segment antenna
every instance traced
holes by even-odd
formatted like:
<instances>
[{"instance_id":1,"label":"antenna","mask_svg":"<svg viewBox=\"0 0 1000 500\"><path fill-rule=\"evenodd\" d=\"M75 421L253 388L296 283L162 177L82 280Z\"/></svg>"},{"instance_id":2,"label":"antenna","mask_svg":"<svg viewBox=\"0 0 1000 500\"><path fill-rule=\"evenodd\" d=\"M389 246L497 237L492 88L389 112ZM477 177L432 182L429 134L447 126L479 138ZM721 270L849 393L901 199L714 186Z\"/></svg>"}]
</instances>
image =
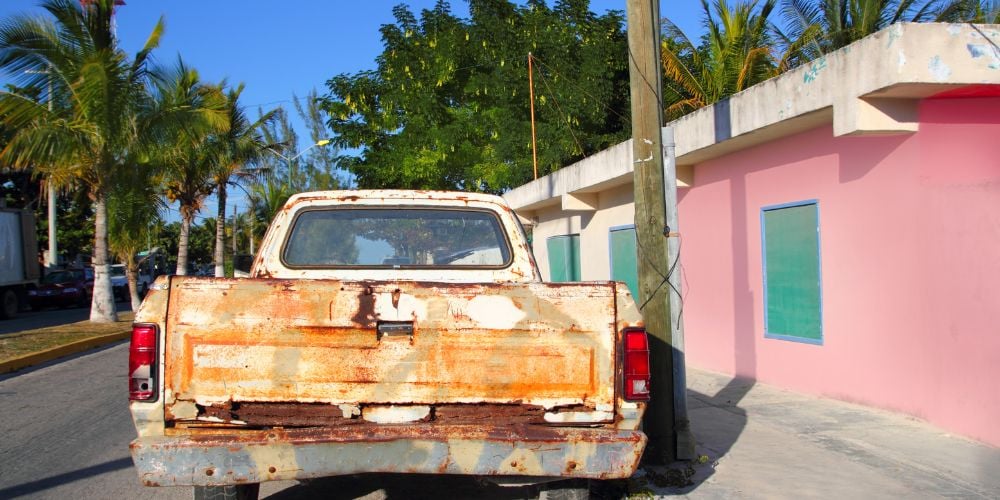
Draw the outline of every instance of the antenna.
<instances>
[{"instance_id":1,"label":"antenna","mask_svg":"<svg viewBox=\"0 0 1000 500\"><path fill-rule=\"evenodd\" d=\"M534 100L535 102L533 87L533 57L531 52L528 52L528 59L529 85L530 107L531 127L534 179L538 179L537 149L536 128L535 121Z\"/></svg>"}]
</instances>

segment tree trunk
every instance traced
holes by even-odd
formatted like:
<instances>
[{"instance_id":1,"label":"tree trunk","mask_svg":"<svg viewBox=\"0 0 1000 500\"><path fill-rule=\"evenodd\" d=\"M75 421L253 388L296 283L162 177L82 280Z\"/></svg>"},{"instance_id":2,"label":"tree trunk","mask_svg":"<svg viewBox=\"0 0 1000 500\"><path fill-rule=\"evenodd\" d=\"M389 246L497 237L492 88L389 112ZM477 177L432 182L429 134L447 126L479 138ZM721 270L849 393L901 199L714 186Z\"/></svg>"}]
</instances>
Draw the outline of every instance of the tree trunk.
<instances>
[{"instance_id":1,"label":"tree trunk","mask_svg":"<svg viewBox=\"0 0 1000 500\"><path fill-rule=\"evenodd\" d=\"M193 217L193 215L182 214L181 226L178 244L178 253L176 275L183 276L187 275L188 259L189 233Z\"/></svg>"},{"instance_id":2,"label":"tree trunk","mask_svg":"<svg viewBox=\"0 0 1000 500\"><path fill-rule=\"evenodd\" d=\"M94 282L90 318L91 322L114 322L118 320L110 277L110 269L108 253L108 235L106 195L99 192L95 197L95 235L93 260L94 274Z\"/></svg>"},{"instance_id":3,"label":"tree trunk","mask_svg":"<svg viewBox=\"0 0 1000 500\"><path fill-rule=\"evenodd\" d=\"M137 311L142 299L139 297L138 290L138 282L137 278L138 270L138 266L134 261L134 259L128 259L131 261L126 264L126 275L130 297L132 312Z\"/></svg>"},{"instance_id":4,"label":"tree trunk","mask_svg":"<svg viewBox=\"0 0 1000 500\"><path fill-rule=\"evenodd\" d=\"M225 244L224 233L225 217L226 187L225 182L220 182L217 195L218 201L218 207L216 223L216 232L214 257L215 263L215 277L225 277L224 256Z\"/></svg>"}]
</instances>

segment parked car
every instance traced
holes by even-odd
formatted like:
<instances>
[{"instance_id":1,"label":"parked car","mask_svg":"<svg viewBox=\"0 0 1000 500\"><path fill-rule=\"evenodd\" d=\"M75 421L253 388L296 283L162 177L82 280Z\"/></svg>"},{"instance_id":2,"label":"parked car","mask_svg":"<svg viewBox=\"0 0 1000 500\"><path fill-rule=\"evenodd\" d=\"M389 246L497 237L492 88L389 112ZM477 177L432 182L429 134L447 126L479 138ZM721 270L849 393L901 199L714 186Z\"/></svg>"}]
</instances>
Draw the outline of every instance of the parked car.
<instances>
[{"instance_id":1,"label":"parked car","mask_svg":"<svg viewBox=\"0 0 1000 500\"><path fill-rule=\"evenodd\" d=\"M28 292L29 302L34 309L51 306L68 307L74 305L84 307L89 305L93 283L93 278L88 279L85 269L68 269L49 273L41 279L37 288Z\"/></svg>"},{"instance_id":2,"label":"parked car","mask_svg":"<svg viewBox=\"0 0 1000 500\"><path fill-rule=\"evenodd\" d=\"M125 266L121 264L115 264L110 266L110 275L113 294L116 301L121 302L128 300L129 296L129 291Z\"/></svg>"},{"instance_id":3,"label":"parked car","mask_svg":"<svg viewBox=\"0 0 1000 500\"><path fill-rule=\"evenodd\" d=\"M127 279L125 264L114 264L110 266L110 274L113 293L116 301L121 302L130 300L130 292ZM153 278L141 268L136 276L138 293L140 300L144 297L148 290Z\"/></svg>"}]
</instances>

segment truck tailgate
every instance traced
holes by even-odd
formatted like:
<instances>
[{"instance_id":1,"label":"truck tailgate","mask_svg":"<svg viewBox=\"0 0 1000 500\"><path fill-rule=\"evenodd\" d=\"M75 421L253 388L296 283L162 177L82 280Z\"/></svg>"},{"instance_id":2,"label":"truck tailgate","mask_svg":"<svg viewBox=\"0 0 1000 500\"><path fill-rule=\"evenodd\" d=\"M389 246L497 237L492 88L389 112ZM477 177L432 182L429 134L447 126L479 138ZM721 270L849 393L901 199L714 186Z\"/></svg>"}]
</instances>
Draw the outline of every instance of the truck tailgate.
<instances>
[{"instance_id":1,"label":"truck tailgate","mask_svg":"<svg viewBox=\"0 0 1000 500\"><path fill-rule=\"evenodd\" d=\"M194 405L230 405L238 402L423 405L473 403L533 405L547 408L578 405L612 411L615 395L616 347L615 284L466 284L418 282L353 282L326 280L233 279L178 277L171 279L165 329L164 401L167 418L191 418ZM391 327L379 332L380 322Z\"/></svg>"}]
</instances>

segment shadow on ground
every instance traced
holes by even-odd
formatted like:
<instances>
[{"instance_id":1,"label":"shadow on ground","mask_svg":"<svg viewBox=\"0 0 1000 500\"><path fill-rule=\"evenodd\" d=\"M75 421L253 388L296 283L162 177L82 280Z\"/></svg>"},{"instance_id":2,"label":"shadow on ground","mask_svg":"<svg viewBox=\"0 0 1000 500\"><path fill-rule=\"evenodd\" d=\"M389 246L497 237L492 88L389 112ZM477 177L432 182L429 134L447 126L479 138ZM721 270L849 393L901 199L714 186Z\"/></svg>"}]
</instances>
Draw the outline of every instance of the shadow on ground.
<instances>
[{"instance_id":1,"label":"shadow on ground","mask_svg":"<svg viewBox=\"0 0 1000 500\"><path fill-rule=\"evenodd\" d=\"M683 495L694 491L714 474L716 463L729 452L746 427L747 414L739 405L755 383L752 379L732 379L712 396L692 390L688 391L688 406L699 459L689 462L676 462L667 466L643 466L631 480L595 481L591 483L591 499L618 499L647 494L660 495ZM469 476L402 474L358 474L306 481L268 496L269 500L315 499L365 499L370 500L393 499L471 499L504 500L538 498L540 486L503 487Z\"/></svg>"},{"instance_id":2,"label":"shadow on ground","mask_svg":"<svg viewBox=\"0 0 1000 500\"><path fill-rule=\"evenodd\" d=\"M657 495L680 495L691 493L712 476L720 459L727 455L746 427L748 413L738 405L755 385L755 380L735 378L731 380L713 395L709 395L689 389L688 394L689 417L696 442L696 459L692 461L679 461L666 466L645 466L629 481L628 491L632 495L647 492Z\"/></svg>"},{"instance_id":3,"label":"shadow on ground","mask_svg":"<svg viewBox=\"0 0 1000 500\"><path fill-rule=\"evenodd\" d=\"M34 481L0 489L0 498L13 498L21 496L36 494L40 492L66 484L84 480L107 473L132 467L133 463L131 457L125 457L96 465L83 468L70 472L47 477Z\"/></svg>"},{"instance_id":4,"label":"shadow on ground","mask_svg":"<svg viewBox=\"0 0 1000 500\"><path fill-rule=\"evenodd\" d=\"M473 477L463 476L407 474L355 474L357 475L338 476L305 481L269 496L268 500L317 499L347 500L363 498L371 500L384 499L431 499L452 498L457 499L470 498L499 500L532 498L532 487L505 488L485 482Z\"/></svg>"}]
</instances>

